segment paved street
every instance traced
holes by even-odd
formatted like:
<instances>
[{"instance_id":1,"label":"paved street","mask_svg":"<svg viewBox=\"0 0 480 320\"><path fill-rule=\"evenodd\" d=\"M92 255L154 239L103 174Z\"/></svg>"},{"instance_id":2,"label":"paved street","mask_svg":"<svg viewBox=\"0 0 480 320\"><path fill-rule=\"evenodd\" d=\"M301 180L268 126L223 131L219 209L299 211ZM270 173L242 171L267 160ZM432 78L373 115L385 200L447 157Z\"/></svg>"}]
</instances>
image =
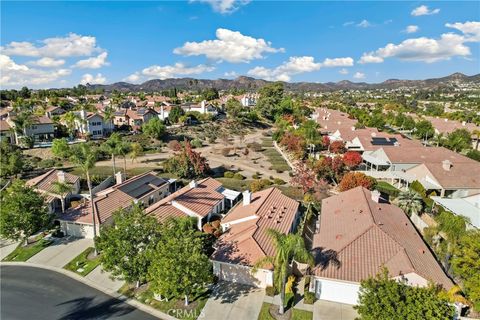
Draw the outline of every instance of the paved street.
<instances>
[{"instance_id":1,"label":"paved street","mask_svg":"<svg viewBox=\"0 0 480 320\"><path fill-rule=\"evenodd\" d=\"M212 320L246 319L257 319L262 306L265 294L264 290L244 285L225 282L220 282L216 287L210 298L207 302L204 309L205 319Z\"/></svg>"},{"instance_id":2,"label":"paved street","mask_svg":"<svg viewBox=\"0 0 480 320\"><path fill-rule=\"evenodd\" d=\"M93 242L92 239L83 239L69 238L65 238L57 239L55 243L44 249L29 259L27 262L56 267L63 267L74 258L82 252L89 247L93 246Z\"/></svg>"},{"instance_id":3,"label":"paved street","mask_svg":"<svg viewBox=\"0 0 480 320\"><path fill-rule=\"evenodd\" d=\"M2 280L0 286L1 296L0 319L25 320L29 319L42 320L50 320L54 319L65 320L80 319L84 320L95 319L152 320L156 318L88 286L56 272L37 268L18 266L1 266L0 271Z\"/></svg>"}]
</instances>

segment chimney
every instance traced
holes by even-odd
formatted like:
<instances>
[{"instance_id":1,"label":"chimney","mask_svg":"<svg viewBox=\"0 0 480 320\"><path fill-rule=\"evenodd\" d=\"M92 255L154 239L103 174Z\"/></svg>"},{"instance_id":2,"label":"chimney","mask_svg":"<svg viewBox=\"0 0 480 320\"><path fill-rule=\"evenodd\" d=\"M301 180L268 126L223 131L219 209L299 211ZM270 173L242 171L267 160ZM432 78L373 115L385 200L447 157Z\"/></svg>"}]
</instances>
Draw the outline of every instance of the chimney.
<instances>
[{"instance_id":1,"label":"chimney","mask_svg":"<svg viewBox=\"0 0 480 320\"><path fill-rule=\"evenodd\" d=\"M355 127L353 125L351 128L351 131L355 131Z\"/></svg>"},{"instance_id":2,"label":"chimney","mask_svg":"<svg viewBox=\"0 0 480 320\"><path fill-rule=\"evenodd\" d=\"M59 183L65 183L65 172L60 170L61 171L57 171L57 179Z\"/></svg>"},{"instance_id":3,"label":"chimney","mask_svg":"<svg viewBox=\"0 0 480 320\"><path fill-rule=\"evenodd\" d=\"M378 190L374 190L372 191L371 192L371 198L374 202L379 203L380 197L381 195L379 191Z\"/></svg>"},{"instance_id":4,"label":"chimney","mask_svg":"<svg viewBox=\"0 0 480 320\"><path fill-rule=\"evenodd\" d=\"M87 112L83 109L80 111L80 115L81 119L85 120L87 116Z\"/></svg>"},{"instance_id":5,"label":"chimney","mask_svg":"<svg viewBox=\"0 0 480 320\"><path fill-rule=\"evenodd\" d=\"M443 161L442 162L442 168L447 171L451 171L450 170L453 165L451 161L449 160L445 160Z\"/></svg>"},{"instance_id":6,"label":"chimney","mask_svg":"<svg viewBox=\"0 0 480 320\"><path fill-rule=\"evenodd\" d=\"M251 202L251 192L248 190L247 190L242 193L243 197L243 205L245 206L250 204Z\"/></svg>"},{"instance_id":7,"label":"chimney","mask_svg":"<svg viewBox=\"0 0 480 320\"><path fill-rule=\"evenodd\" d=\"M197 182L194 180L192 180L189 184L190 188L192 189L197 187Z\"/></svg>"},{"instance_id":8,"label":"chimney","mask_svg":"<svg viewBox=\"0 0 480 320\"><path fill-rule=\"evenodd\" d=\"M116 183L117 185L120 184L124 182L124 177L121 171L117 172L115 175Z\"/></svg>"}]
</instances>

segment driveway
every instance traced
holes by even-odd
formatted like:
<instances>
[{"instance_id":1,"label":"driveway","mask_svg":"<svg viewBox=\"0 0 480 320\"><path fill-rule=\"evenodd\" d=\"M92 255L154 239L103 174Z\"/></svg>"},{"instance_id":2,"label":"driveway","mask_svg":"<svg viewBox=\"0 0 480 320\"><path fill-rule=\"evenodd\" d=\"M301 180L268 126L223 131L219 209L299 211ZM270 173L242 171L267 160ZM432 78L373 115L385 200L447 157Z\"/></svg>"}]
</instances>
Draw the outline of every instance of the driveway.
<instances>
[{"instance_id":1,"label":"driveway","mask_svg":"<svg viewBox=\"0 0 480 320\"><path fill-rule=\"evenodd\" d=\"M257 319L262 306L265 294L265 290L241 284L237 284L229 282L220 282L215 287L211 296L207 302L203 311L204 315L203 319L214 320L245 319Z\"/></svg>"},{"instance_id":2,"label":"driveway","mask_svg":"<svg viewBox=\"0 0 480 320\"><path fill-rule=\"evenodd\" d=\"M55 242L32 257L26 262L41 264L42 265L57 267L63 267L74 258L82 252L89 247L93 246L93 239L81 239L69 237L66 237L55 240Z\"/></svg>"},{"instance_id":3,"label":"driveway","mask_svg":"<svg viewBox=\"0 0 480 320\"><path fill-rule=\"evenodd\" d=\"M354 310L352 305L350 305L339 303L322 300L318 300L314 303L313 310L313 320L355 320L358 316L357 312Z\"/></svg>"},{"instance_id":4,"label":"driveway","mask_svg":"<svg viewBox=\"0 0 480 320\"><path fill-rule=\"evenodd\" d=\"M2 260L17 248L17 247L20 243L20 242L4 239L0 239L0 260Z\"/></svg>"}]
</instances>

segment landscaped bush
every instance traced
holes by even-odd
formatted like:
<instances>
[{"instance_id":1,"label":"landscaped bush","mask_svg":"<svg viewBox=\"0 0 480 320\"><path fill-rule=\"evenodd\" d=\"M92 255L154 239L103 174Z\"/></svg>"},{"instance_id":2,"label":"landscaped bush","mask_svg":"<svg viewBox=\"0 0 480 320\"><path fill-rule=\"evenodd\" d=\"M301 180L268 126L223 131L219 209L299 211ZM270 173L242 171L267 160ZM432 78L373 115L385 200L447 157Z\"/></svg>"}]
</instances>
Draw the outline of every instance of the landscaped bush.
<instances>
[{"instance_id":1,"label":"landscaped bush","mask_svg":"<svg viewBox=\"0 0 480 320\"><path fill-rule=\"evenodd\" d=\"M253 179L259 179L262 177L260 175L254 174L252 176Z\"/></svg>"},{"instance_id":2,"label":"landscaped bush","mask_svg":"<svg viewBox=\"0 0 480 320\"><path fill-rule=\"evenodd\" d=\"M274 179L274 184L279 185L283 185L287 183L282 179L278 178L277 178Z\"/></svg>"},{"instance_id":3,"label":"landscaped bush","mask_svg":"<svg viewBox=\"0 0 480 320\"><path fill-rule=\"evenodd\" d=\"M234 173L230 171L226 171L224 174L224 177L227 178L232 178L234 177Z\"/></svg>"},{"instance_id":4,"label":"landscaped bush","mask_svg":"<svg viewBox=\"0 0 480 320\"><path fill-rule=\"evenodd\" d=\"M198 139L193 139L191 142L191 146L194 148L201 148L203 145L202 141Z\"/></svg>"},{"instance_id":5,"label":"landscaped bush","mask_svg":"<svg viewBox=\"0 0 480 320\"><path fill-rule=\"evenodd\" d=\"M266 179L258 179L260 180L255 180L251 183L250 187L252 192L255 192L260 191L272 185L272 183L270 180Z\"/></svg>"},{"instance_id":6,"label":"landscaped bush","mask_svg":"<svg viewBox=\"0 0 480 320\"><path fill-rule=\"evenodd\" d=\"M304 296L304 303L307 304L313 304L315 301L315 294L313 292L305 291Z\"/></svg>"},{"instance_id":7,"label":"landscaped bush","mask_svg":"<svg viewBox=\"0 0 480 320\"><path fill-rule=\"evenodd\" d=\"M422 184L419 181L415 180L410 184L409 189L416 192L421 195L421 196L425 198L426 196L426 191Z\"/></svg>"},{"instance_id":8,"label":"landscaped bush","mask_svg":"<svg viewBox=\"0 0 480 320\"><path fill-rule=\"evenodd\" d=\"M277 293L276 288L272 286L267 286L265 290L266 290L266 295L272 297L276 295Z\"/></svg>"},{"instance_id":9,"label":"landscaped bush","mask_svg":"<svg viewBox=\"0 0 480 320\"><path fill-rule=\"evenodd\" d=\"M375 187L375 189L381 192L393 197L397 197L399 194L400 192L401 191L390 184L384 181L377 181L377 183Z\"/></svg>"},{"instance_id":10,"label":"landscaped bush","mask_svg":"<svg viewBox=\"0 0 480 320\"><path fill-rule=\"evenodd\" d=\"M244 180L245 178L242 174L238 173L235 173L233 176L234 179L240 180Z\"/></svg>"},{"instance_id":11,"label":"landscaped bush","mask_svg":"<svg viewBox=\"0 0 480 320\"><path fill-rule=\"evenodd\" d=\"M290 275L287 280L285 288L285 292L288 293L293 293L293 289L294 283L296 279L297 278L293 275Z\"/></svg>"}]
</instances>

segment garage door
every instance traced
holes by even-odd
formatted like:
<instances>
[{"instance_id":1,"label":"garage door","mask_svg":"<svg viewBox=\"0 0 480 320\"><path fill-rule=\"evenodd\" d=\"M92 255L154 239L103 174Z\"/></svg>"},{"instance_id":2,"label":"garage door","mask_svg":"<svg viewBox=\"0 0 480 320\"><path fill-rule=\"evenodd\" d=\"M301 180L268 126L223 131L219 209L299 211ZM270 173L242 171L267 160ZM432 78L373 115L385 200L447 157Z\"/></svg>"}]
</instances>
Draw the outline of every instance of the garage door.
<instances>
[{"instance_id":1,"label":"garage door","mask_svg":"<svg viewBox=\"0 0 480 320\"><path fill-rule=\"evenodd\" d=\"M252 275L249 267L227 264L215 262L215 273L219 278L219 280L227 281L245 284L258 287L264 288L269 285L271 285L271 272L267 270L258 270L256 274Z\"/></svg>"},{"instance_id":2,"label":"garage door","mask_svg":"<svg viewBox=\"0 0 480 320\"><path fill-rule=\"evenodd\" d=\"M353 305L357 304L357 302L360 285L352 283L322 279L316 279L316 297L319 299Z\"/></svg>"},{"instance_id":3,"label":"garage door","mask_svg":"<svg viewBox=\"0 0 480 320\"><path fill-rule=\"evenodd\" d=\"M63 228L62 228L66 235L67 235L80 238L89 238L89 239L93 238L93 227L89 225L79 224L70 222L66 222L62 224Z\"/></svg>"}]
</instances>

